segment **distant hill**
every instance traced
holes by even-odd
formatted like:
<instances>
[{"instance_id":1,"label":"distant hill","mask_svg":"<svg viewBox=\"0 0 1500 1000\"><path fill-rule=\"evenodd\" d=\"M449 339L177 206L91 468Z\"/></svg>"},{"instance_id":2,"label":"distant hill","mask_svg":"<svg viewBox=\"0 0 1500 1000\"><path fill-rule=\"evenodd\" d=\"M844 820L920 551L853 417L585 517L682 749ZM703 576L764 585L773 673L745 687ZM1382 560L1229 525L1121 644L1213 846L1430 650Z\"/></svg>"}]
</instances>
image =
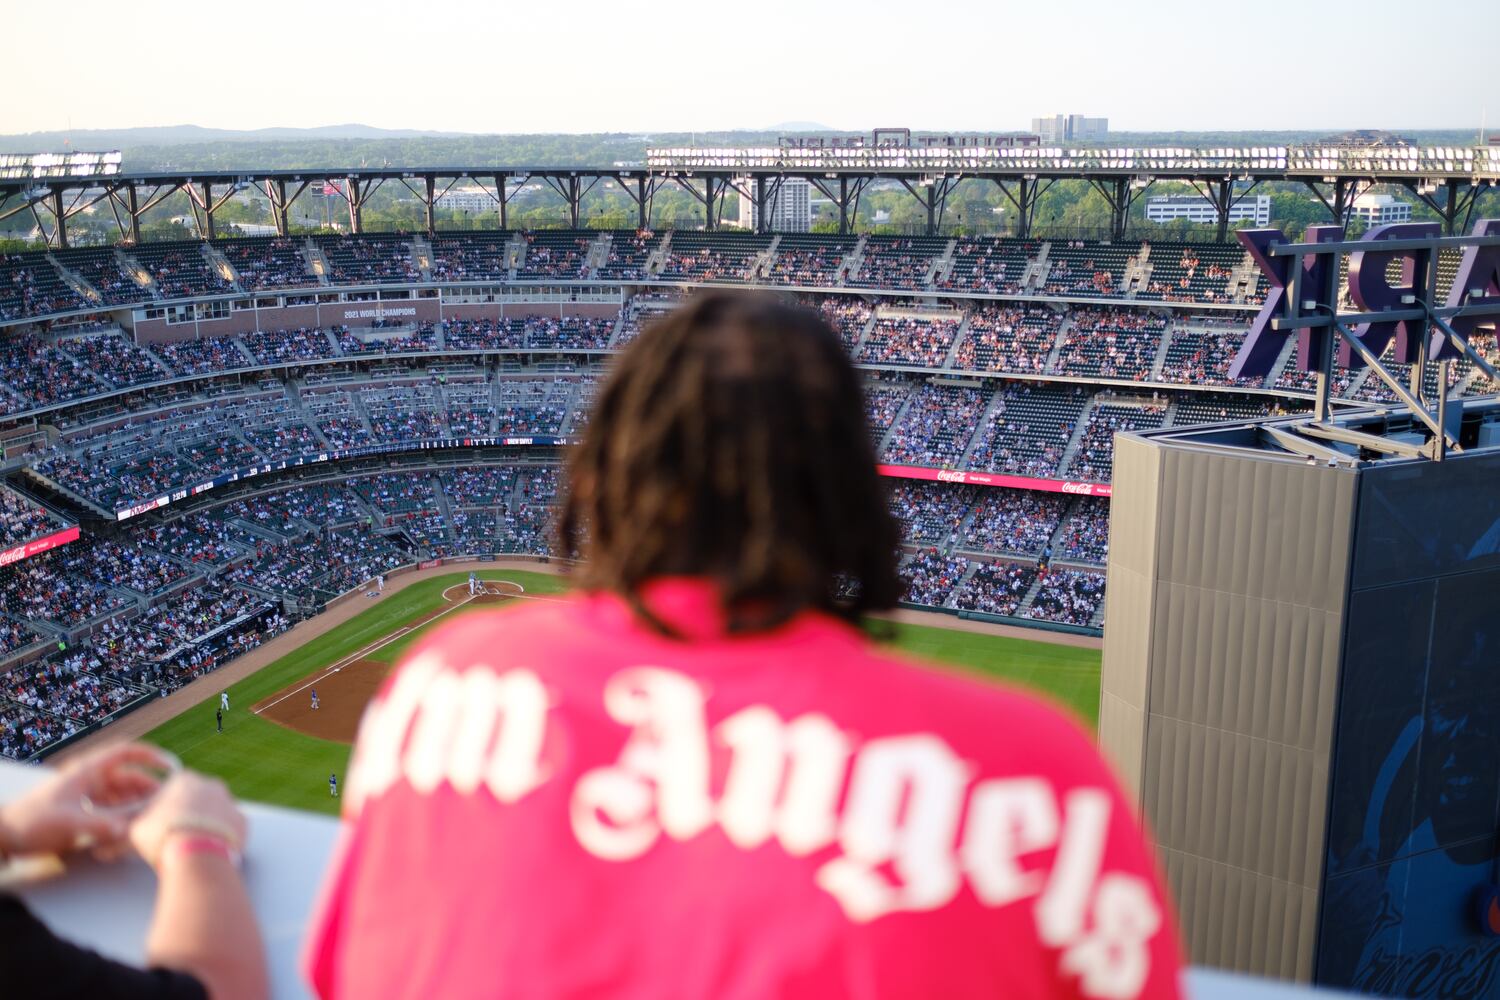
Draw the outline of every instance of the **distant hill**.
<instances>
[{"instance_id":1,"label":"distant hill","mask_svg":"<svg viewBox=\"0 0 1500 1000\"><path fill-rule=\"evenodd\" d=\"M360 124L342 124L307 128L267 128L251 130L214 129L190 125L118 129L86 129L15 134L0 136L0 152L119 149L128 147L183 145L213 142L247 142L316 140L366 140L463 137L471 133L419 130L401 130L383 129Z\"/></svg>"}]
</instances>

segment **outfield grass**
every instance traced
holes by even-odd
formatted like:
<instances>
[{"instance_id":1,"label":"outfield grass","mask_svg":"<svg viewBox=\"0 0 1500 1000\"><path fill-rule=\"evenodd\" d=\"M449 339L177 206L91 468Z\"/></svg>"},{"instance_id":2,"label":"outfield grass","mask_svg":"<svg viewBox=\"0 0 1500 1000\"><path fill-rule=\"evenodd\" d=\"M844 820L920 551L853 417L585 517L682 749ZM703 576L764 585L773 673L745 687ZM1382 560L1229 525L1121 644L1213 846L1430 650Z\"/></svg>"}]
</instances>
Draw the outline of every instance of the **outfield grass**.
<instances>
[{"instance_id":1,"label":"outfield grass","mask_svg":"<svg viewBox=\"0 0 1500 1000\"><path fill-rule=\"evenodd\" d=\"M224 734L215 732L215 714L219 701L218 689L189 710L148 733L145 738L178 755L188 767L223 778L238 797L334 814L338 804L328 793L328 774L345 775L351 748L346 744L320 739L285 728L251 713L248 708L301 678L314 673L396 631L404 623L443 606L442 590L466 582L468 571L429 578L383 598L372 607L229 687L231 711L224 716ZM565 588L557 576L516 570L480 569L481 579L508 580L520 583L528 593L558 593ZM426 629L419 629L363 658L391 662Z\"/></svg>"},{"instance_id":2,"label":"outfield grass","mask_svg":"<svg viewBox=\"0 0 1500 1000\"><path fill-rule=\"evenodd\" d=\"M223 777L238 797L334 814L339 803L328 795L328 773L346 774L350 746L312 737L262 719L248 710L251 705L381 639L412 619L442 607L442 591L467 580L467 571L430 578L380 600L367 610L230 687L231 711L225 715L223 735L214 731L219 689L190 709L147 734L146 738L178 755L188 767ZM894 644L908 653L968 669L1037 691L1075 712L1092 728L1097 722L1100 651L936 627L897 625ZM566 588L557 576L515 570L479 569L481 579L517 581L530 593L557 593ZM388 663L394 661L425 627L363 657Z\"/></svg>"},{"instance_id":3,"label":"outfield grass","mask_svg":"<svg viewBox=\"0 0 1500 1000\"><path fill-rule=\"evenodd\" d=\"M895 646L912 655L949 664L1028 689L1071 711L1092 730L1096 728L1099 705L1101 650L939 627L898 625Z\"/></svg>"}]
</instances>

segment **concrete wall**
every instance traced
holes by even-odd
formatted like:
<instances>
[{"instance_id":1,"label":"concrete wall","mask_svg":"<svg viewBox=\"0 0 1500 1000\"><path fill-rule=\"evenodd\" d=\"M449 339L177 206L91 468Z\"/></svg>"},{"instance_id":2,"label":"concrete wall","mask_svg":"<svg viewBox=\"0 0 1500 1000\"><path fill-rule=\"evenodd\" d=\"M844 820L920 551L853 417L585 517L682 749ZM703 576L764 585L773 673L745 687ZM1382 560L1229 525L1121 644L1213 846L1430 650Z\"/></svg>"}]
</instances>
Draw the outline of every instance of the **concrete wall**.
<instances>
[{"instance_id":1,"label":"concrete wall","mask_svg":"<svg viewBox=\"0 0 1500 1000\"><path fill-rule=\"evenodd\" d=\"M1122 435L1116 445L1100 721L1100 741L1121 769L1156 835L1194 963L1306 981L1313 972L1339 665L1357 474L1273 456L1229 455Z\"/></svg>"}]
</instances>

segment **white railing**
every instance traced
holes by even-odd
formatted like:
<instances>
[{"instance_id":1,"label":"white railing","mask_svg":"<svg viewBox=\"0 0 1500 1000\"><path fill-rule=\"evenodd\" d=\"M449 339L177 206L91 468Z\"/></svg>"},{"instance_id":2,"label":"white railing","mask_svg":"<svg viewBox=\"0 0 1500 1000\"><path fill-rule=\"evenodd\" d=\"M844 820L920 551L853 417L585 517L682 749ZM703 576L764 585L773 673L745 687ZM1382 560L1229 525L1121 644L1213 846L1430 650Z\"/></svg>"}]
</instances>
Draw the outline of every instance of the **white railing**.
<instances>
[{"instance_id":1,"label":"white railing","mask_svg":"<svg viewBox=\"0 0 1500 1000\"><path fill-rule=\"evenodd\" d=\"M244 868L246 883L265 938L274 1000L300 1000L311 996L297 969L307 919L337 834L338 823L331 818L245 802L250 825ZM111 864L80 861L64 874L4 887L21 895L33 912L59 935L121 961L140 964L155 893L155 877L143 862L133 859ZM1290 1000L1297 997L1332 996L1326 992L1195 968L1186 977L1189 995L1202 1000ZM49 773L43 769L0 762L0 802L9 800ZM321 775L308 775L310 781L319 782Z\"/></svg>"}]
</instances>

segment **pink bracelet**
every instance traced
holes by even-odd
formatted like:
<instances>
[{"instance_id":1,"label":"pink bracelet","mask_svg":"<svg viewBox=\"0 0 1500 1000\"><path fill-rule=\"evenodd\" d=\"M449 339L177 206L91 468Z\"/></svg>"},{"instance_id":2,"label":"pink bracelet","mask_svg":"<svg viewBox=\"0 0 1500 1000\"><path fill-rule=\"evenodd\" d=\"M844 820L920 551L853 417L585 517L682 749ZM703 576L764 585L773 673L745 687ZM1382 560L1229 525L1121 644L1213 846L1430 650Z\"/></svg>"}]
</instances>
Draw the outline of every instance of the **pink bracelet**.
<instances>
[{"instance_id":1,"label":"pink bracelet","mask_svg":"<svg viewBox=\"0 0 1500 1000\"><path fill-rule=\"evenodd\" d=\"M184 857L199 854L212 854L221 857L236 868L240 867L241 857L224 839L210 834L194 833L192 834L180 834L169 837L160 854L162 860L171 855Z\"/></svg>"}]
</instances>

